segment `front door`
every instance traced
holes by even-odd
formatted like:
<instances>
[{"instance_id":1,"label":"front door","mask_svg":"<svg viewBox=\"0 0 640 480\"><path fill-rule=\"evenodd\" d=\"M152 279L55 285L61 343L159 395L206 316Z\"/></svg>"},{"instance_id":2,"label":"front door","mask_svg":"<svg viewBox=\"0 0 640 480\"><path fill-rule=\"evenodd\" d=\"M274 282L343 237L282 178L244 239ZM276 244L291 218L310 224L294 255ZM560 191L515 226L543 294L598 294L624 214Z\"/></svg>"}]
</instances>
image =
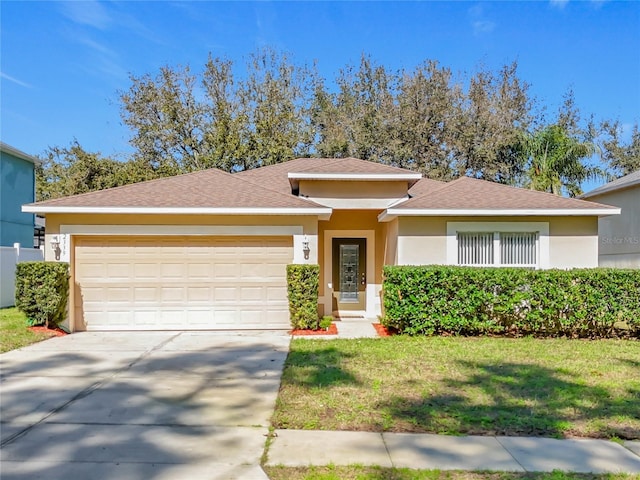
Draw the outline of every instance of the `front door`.
<instances>
[{"instance_id":1,"label":"front door","mask_svg":"<svg viewBox=\"0 0 640 480\"><path fill-rule=\"evenodd\" d=\"M334 238L332 247L333 261L333 310L343 311L350 310L365 310L366 302L366 238Z\"/></svg>"}]
</instances>

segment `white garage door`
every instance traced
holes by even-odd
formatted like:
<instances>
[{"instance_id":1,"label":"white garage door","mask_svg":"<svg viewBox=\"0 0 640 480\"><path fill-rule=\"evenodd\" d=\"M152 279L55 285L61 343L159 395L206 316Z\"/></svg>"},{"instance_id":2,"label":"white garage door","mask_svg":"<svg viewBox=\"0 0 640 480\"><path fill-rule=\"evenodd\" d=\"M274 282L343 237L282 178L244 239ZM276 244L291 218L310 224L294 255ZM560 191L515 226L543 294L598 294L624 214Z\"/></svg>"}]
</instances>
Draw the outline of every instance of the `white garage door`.
<instances>
[{"instance_id":1,"label":"white garage door","mask_svg":"<svg viewBox=\"0 0 640 480\"><path fill-rule=\"evenodd\" d=\"M289 319L286 281L286 265L293 260L292 237L85 237L76 239L75 256L75 303L76 325L85 324L87 330L234 329L273 328L289 328Z\"/></svg>"}]
</instances>

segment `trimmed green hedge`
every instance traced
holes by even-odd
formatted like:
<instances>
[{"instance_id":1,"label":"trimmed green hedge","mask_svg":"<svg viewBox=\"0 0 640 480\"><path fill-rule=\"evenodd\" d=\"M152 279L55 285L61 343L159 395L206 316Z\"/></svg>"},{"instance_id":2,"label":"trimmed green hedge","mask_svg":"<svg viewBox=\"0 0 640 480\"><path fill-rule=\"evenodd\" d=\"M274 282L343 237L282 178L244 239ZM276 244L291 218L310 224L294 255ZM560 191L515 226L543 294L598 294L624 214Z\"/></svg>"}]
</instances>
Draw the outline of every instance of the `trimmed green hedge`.
<instances>
[{"instance_id":1,"label":"trimmed green hedge","mask_svg":"<svg viewBox=\"0 0 640 480\"><path fill-rule=\"evenodd\" d=\"M458 335L484 335L488 334L511 335L560 336L588 338L602 338L616 336L640 337L640 270L599 269L549 270L532 270L513 268L488 268L433 266L386 266L384 270L383 297L385 313L382 321L384 325L400 332L415 335L453 334Z\"/></svg>"},{"instance_id":2,"label":"trimmed green hedge","mask_svg":"<svg viewBox=\"0 0 640 480\"><path fill-rule=\"evenodd\" d=\"M319 277L319 265L291 264L287 266L287 279L289 306L291 325L293 329L312 329L316 330L319 328L318 305Z\"/></svg>"},{"instance_id":3,"label":"trimmed green hedge","mask_svg":"<svg viewBox=\"0 0 640 480\"><path fill-rule=\"evenodd\" d=\"M16 307L26 315L31 325L42 325L54 327L65 319L69 293L69 265L64 263L36 261L18 263L16 267Z\"/></svg>"}]
</instances>

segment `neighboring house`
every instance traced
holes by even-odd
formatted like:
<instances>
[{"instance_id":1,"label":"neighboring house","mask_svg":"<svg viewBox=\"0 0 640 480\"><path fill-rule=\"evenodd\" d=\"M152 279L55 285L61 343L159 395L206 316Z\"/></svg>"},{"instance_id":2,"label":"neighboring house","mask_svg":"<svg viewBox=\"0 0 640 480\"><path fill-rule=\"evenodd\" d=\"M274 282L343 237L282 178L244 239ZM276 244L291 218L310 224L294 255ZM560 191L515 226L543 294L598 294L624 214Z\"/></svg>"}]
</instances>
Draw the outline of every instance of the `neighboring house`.
<instances>
[{"instance_id":1,"label":"neighboring house","mask_svg":"<svg viewBox=\"0 0 640 480\"><path fill-rule=\"evenodd\" d=\"M27 205L24 211L46 215L46 257L54 259L50 245L54 235L60 260L70 260L72 278L70 328L78 330L289 328L285 267L286 263L320 264L320 314L376 316L380 314L382 267L386 264L514 265L529 268L597 267L598 216L618 214L619 208L462 177L447 184L423 178L419 173L352 158L340 159L304 158L231 175L214 169Z\"/></svg>"},{"instance_id":2,"label":"neighboring house","mask_svg":"<svg viewBox=\"0 0 640 480\"><path fill-rule=\"evenodd\" d=\"M33 202L35 198L35 165L42 163L38 159L23 152L3 142L0 142L0 246L12 246L16 243L20 243L23 248L32 248L34 244L34 214L20 211L23 204Z\"/></svg>"},{"instance_id":3,"label":"neighboring house","mask_svg":"<svg viewBox=\"0 0 640 480\"><path fill-rule=\"evenodd\" d=\"M35 176L34 169L35 165L41 163L38 159L0 141L0 307L6 307L14 304L15 280L15 267L18 262L32 260L42 260L42 251L34 249L34 214L21 211L22 204L33 202L35 198Z\"/></svg>"},{"instance_id":4,"label":"neighboring house","mask_svg":"<svg viewBox=\"0 0 640 480\"><path fill-rule=\"evenodd\" d=\"M613 205L621 208L621 215L613 217L604 217L599 219L599 265L603 267L640 268L640 170L639 170L582 195L581 198Z\"/></svg>"}]
</instances>

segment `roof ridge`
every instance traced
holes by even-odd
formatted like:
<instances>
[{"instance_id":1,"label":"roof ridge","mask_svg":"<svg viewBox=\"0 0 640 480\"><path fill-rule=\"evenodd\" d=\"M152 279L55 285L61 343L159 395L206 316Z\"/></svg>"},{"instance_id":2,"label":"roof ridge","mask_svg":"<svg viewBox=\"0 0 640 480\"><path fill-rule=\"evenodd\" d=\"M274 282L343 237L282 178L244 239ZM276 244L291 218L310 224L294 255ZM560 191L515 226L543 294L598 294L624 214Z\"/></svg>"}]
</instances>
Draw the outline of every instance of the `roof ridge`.
<instances>
[{"instance_id":1,"label":"roof ridge","mask_svg":"<svg viewBox=\"0 0 640 480\"><path fill-rule=\"evenodd\" d=\"M325 165L332 165L337 162L341 160L344 160L344 158L336 158L316 157L301 157L295 160L326 160ZM310 169L315 167L315 165L308 165L307 168L300 170L300 172L308 171ZM294 172L288 172L291 173L296 173Z\"/></svg>"}]
</instances>

